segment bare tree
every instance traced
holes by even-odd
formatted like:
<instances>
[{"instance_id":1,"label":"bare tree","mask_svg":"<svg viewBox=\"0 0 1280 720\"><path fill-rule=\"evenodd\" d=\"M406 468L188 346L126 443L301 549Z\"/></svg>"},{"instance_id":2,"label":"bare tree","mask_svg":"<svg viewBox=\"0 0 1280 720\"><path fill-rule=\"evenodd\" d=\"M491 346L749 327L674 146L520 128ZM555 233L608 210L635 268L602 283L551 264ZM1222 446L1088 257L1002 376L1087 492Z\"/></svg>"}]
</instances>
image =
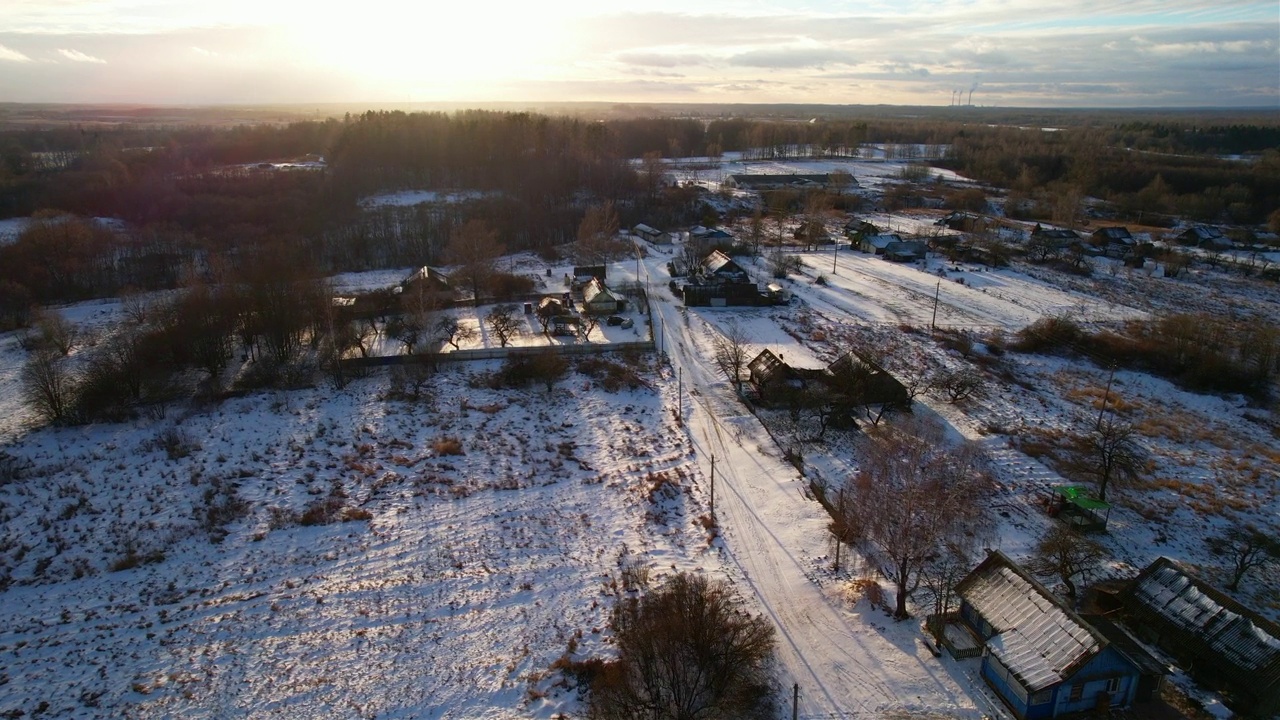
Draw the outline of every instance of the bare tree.
<instances>
[{"instance_id":1,"label":"bare tree","mask_svg":"<svg viewBox=\"0 0 1280 720\"><path fill-rule=\"evenodd\" d=\"M715 362L721 371L734 384L736 391L741 392L742 380L742 372L751 359L748 355L750 339L744 328L735 320L730 320L725 327L725 331L717 335L713 341Z\"/></svg>"},{"instance_id":2,"label":"bare tree","mask_svg":"<svg viewBox=\"0 0 1280 720\"><path fill-rule=\"evenodd\" d=\"M453 233L444 253L450 262L458 266L452 275L462 280L470 287L477 304L482 290L493 273L496 260L501 257L505 249L498 240L498 233L482 220L472 220Z\"/></svg>"},{"instance_id":3,"label":"bare tree","mask_svg":"<svg viewBox=\"0 0 1280 720\"><path fill-rule=\"evenodd\" d=\"M1145 466L1145 458L1136 441L1136 433L1130 424L1109 416L1084 440L1082 471L1095 477L1099 489L1098 499L1104 501L1111 482L1117 480L1132 481L1137 479Z\"/></svg>"},{"instance_id":4,"label":"bare tree","mask_svg":"<svg viewBox=\"0 0 1280 720\"><path fill-rule=\"evenodd\" d=\"M568 369L568 362L562 353L553 348L546 348L532 356L529 360L530 371L533 378L543 383L548 393L552 391L556 382L563 378Z\"/></svg>"},{"instance_id":5,"label":"bare tree","mask_svg":"<svg viewBox=\"0 0 1280 720\"><path fill-rule=\"evenodd\" d=\"M1086 581L1089 573L1098 568L1107 557L1106 551L1097 543L1081 535L1064 524L1055 524L1041 538L1036 547L1034 556L1023 566L1031 573L1039 576L1054 578L1061 581L1066 588L1068 601L1074 607L1078 599L1078 590L1075 580L1077 576Z\"/></svg>"},{"instance_id":6,"label":"bare tree","mask_svg":"<svg viewBox=\"0 0 1280 720\"><path fill-rule=\"evenodd\" d=\"M23 397L36 414L51 423L63 423L69 419L73 408L76 380L67 367L65 358L54 348L42 348L33 353L23 368L21 376Z\"/></svg>"},{"instance_id":7,"label":"bare tree","mask_svg":"<svg viewBox=\"0 0 1280 720\"><path fill-rule=\"evenodd\" d=\"M918 586L923 569L947 542L965 547L978 541L989 527L987 504L992 484L983 455L974 443L947 446L943 425L935 420L914 417L901 425L873 427L862 442L860 471L845 484L845 526L867 555L897 587L896 618L908 618L907 599Z\"/></svg>"},{"instance_id":8,"label":"bare tree","mask_svg":"<svg viewBox=\"0 0 1280 720\"><path fill-rule=\"evenodd\" d=\"M459 322L458 318L452 315L442 315L433 326L434 337L440 342L447 343L457 351L461 342L472 340L476 337L477 333L476 329L469 325L464 325Z\"/></svg>"},{"instance_id":9,"label":"bare tree","mask_svg":"<svg viewBox=\"0 0 1280 720\"><path fill-rule=\"evenodd\" d=\"M1210 552L1230 563L1231 580L1226 586L1229 591L1238 591L1242 580L1251 570L1260 569L1280 560L1280 529L1274 528L1261 529L1253 524L1228 528L1222 535L1208 538L1205 542Z\"/></svg>"},{"instance_id":10,"label":"bare tree","mask_svg":"<svg viewBox=\"0 0 1280 720\"><path fill-rule=\"evenodd\" d=\"M939 551L922 566L920 575L922 588L933 602L933 614L940 616L950 612L952 604L956 599L954 591L955 586L974 566L972 549L968 545L951 542L943 542ZM931 629L937 642L941 643L944 624L940 622L931 624Z\"/></svg>"},{"instance_id":11,"label":"bare tree","mask_svg":"<svg viewBox=\"0 0 1280 720\"><path fill-rule=\"evenodd\" d=\"M770 665L775 649L775 631L769 620L748 613L725 582L712 582L699 575L681 574L672 577L665 585L637 600L621 600L614 616L619 659L605 668L593 684L589 716L601 720L693 720L699 718L774 718Z\"/></svg>"},{"instance_id":12,"label":"bare tree","mask_svg":"<svg viewBox=\"0 0 1280 720\"><path fill-rule=\"evenodd\" d=\"M501 347L507 347L511 339L519 334L519 323L514 305L503 304L494 307L486 316L485 320L490 329L498 339Z\"/></svg>"},{"instance_id":13,"label":"bare tree","mask_svg":"<svg viewBox=\"0 0 1280 720\"><path fill-rule=\"evenodd\" d=\"M618 216L612 202L607 202L602 205L589 207L578 227L577 238L580 263L584 264L596 262L603 262L608 259L612 245L620 227Z\"/></svg>"},{"instance_id":14,"label":"bare tree","mask_svg":"<svg viewBox=\"0 0 1280 720\"><path fill-rule=\"evenodd\" d=\"M37 338L37 345L55 350L64 356L68 356L79 341L79 330L57 311L38 310L35 315L34 322Z\"/></svg>"},{"instance_id":15,"label":"bare tree","mask_svg":"<svg viewBox=\"0 0 1280 720\"><path fill-rule=\"evenodd\" d=\"M984 389L984 379L981 373L971 368L964 368L959 370L945 371L938 374L935 379L934 386L944 392L952 403L959 403L972 398L981 396Z\"/></svg>"}]
</instances>

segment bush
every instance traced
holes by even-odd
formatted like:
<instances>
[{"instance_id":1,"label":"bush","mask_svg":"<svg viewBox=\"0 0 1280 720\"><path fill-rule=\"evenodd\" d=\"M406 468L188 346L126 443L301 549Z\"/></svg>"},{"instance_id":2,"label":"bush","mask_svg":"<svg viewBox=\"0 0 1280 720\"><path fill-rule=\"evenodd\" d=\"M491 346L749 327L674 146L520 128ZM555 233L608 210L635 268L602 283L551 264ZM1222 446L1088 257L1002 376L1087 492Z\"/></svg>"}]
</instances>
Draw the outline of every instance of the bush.
<instances>
[{"instance_id":1,"label":"bush","mask_svg":"<svg viewBox=\"0 0 1280 720\"><path fill-rule=\"evenodd\" d=\"M589 715L600 720L632 719L640 707L651 720L674 720L688 718L774 718L773 690L769 666L775 650L775 629L765 618L748 614L726 584L695 575L679 574L655 591L637 600L620 599L614 618L619 660L591 669L596 675L591 687Z\"/></svg>"},{"instance_id":2,"label":"bush","mask_svg":"<svg viewBox=\"0 0 1280 720\"><path fill-rule=\"evenodd\" d=\"M445 436L435 440L431 446L438 456L444 456L455 455L460 456L465 454L462 443L458 438L450 436Z\"/></svg>"},{"instance_id":3,"label":"bush","mask_svg":"<svg viewBox=\"0 0 1280 720\"><path fill-rule=\"evenodd\" d=\"M633 390L647 385L632 366L620 364L598 356L588 356L579 360L577 366L577 372L594 379L606 390L610 392L616 392L624 386Z\"/></svg>"},{"instance_id":4,"label":"bush","mask_svg":"<svg viewBox=\"0 0 1280 720\"><path fill-rule=\"evenodd\" d=\"M1085 334L1079 325L1073 320L1064 316L1054 316L1040 319L1019 331L1016 340L1008 347L1016 351L1032 353L1074 353Z\"/></svg>"}]
</instances>

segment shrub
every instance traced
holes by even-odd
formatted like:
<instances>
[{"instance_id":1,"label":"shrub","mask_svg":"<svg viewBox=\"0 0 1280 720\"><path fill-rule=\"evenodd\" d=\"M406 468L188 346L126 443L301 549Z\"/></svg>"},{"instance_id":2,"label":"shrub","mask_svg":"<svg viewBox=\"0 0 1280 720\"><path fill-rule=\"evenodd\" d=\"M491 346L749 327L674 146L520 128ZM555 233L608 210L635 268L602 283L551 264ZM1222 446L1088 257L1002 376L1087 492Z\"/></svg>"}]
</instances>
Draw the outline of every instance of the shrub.
<instances>
[{"instance_id":1,"label":"shrub","mask_svg":"<svg viewBox=\"0 0 1280 720\"><path fill-rule=\"evenodd\" d=\"M1016 351L1032 353L1044 353L1059 352L1074 353L1085 334L1076 321L1064 316L1055 316L1040 319L1019 331L1016 340L1008 347Z\"/></svg>"},{"instance_id":2,"label":"shrub","mask_svg":"<svg viewBox=\"0 0 1280 720\"><path fill-rule=\"evenodd\" d=\"M657 720L703 717L773 718L772 687L769 666L775 650L775 629L766 619L746 612L727 584L688 574L678 574L657 590L637 600L621 599L613 617L620 659L596 669L591 689L590 716L602 720L635 718L637 708L645 708L645 716Z\"/></svg>"},{"instance_id":3,"label":"shrub","mask_svg":"<svg viewBox=\"0 0 1280 720\"><path fill-rule=\"evenodd\" d=\"M456 437L450 436L444 436L433 441L432 448L438 456L463 455L465 454L461 440Z\"/></svg>"}]
</instances>

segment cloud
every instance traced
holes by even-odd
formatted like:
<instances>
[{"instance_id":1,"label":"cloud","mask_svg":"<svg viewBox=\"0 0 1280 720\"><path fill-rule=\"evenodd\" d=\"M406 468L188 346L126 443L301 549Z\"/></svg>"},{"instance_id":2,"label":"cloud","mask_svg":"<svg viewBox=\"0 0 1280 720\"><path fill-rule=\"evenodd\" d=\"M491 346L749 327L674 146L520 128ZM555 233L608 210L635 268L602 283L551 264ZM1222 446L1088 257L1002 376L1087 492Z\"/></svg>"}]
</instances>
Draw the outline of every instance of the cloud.
<instances>
[{"instance_id":1,"label":"cloud","mask_svg":"<svg viewBox=\"0 0 1280 720\"><path fill-rule=\"evenodd\" d=\"M632 52L619 54L616 58L619 62L631 65L668 68L706 65L710 62L706 56L694 54L674 54L655 52Z\"/></svg>"},{"instance_id":2,"label":"cloud","mask_svg":"<svg viewBox=\"0 0 1280 720\"><path fill-rule=\"evenodd\" d=\"M754 50L731 56L728 60L729 64L734 66L779 69L798 69L810 67L820 67L830 64L852 64L852 59L845 53L829 48L786 48L774 49Z\"/></svg>"},{"instance_id":3,"label":"cloud","mask_svg":"<svg viewBox=\"0 0 1280 720\"><path fill-rule=\"evenodd\" d=\"M32 62L31 58L20 52L0 44L0 61L18 62L25 63Z\"/></svg>"},{"instance_id":4,"label":"cloud","mask_svg":"<svg viewBox=\"0 0 1280 720\"><path fill-rule=\"evenodd\" d=\"M198 55L205 57L217 57L219 53L212 51L196 46L191 46L191 50Z\"/></svg>"},{"instance_id":5,"label":"cloud","mask_svg":"<svg viewBox=\"0 0 1280 720\"><path fill-rule=\"evenodd\" d=\"M79 62L99 64L106 64L106 60L93 56L84 53L74 49L63 49L59 48L57 52L67 59L75 62Z\"/></svg>"}]
</instances>

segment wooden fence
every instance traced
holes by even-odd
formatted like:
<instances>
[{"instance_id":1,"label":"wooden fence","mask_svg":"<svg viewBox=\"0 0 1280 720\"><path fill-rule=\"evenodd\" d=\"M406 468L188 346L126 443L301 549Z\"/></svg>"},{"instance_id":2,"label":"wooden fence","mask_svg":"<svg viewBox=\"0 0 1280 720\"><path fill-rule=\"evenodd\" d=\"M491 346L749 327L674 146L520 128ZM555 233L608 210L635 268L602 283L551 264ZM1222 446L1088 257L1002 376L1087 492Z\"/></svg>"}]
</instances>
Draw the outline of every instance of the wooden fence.
<instances>
[{"instance_id":1,"label":"wooden fence","mask_svg":"<svg viewBox=\"0 0 1280 720\"><path fill-rule=\"evenodd\" d=\"M418 353L406 355L348 358L341 360L344 369L370 368L396 365L415 364L435 365L443 363L488 360L504 360L510 357L532 356L550 349L566 356L594 355L625 351L653 351L656 343L649 341L613 343L508 347L431 353Z\"/></svg>"}]
</instances>

